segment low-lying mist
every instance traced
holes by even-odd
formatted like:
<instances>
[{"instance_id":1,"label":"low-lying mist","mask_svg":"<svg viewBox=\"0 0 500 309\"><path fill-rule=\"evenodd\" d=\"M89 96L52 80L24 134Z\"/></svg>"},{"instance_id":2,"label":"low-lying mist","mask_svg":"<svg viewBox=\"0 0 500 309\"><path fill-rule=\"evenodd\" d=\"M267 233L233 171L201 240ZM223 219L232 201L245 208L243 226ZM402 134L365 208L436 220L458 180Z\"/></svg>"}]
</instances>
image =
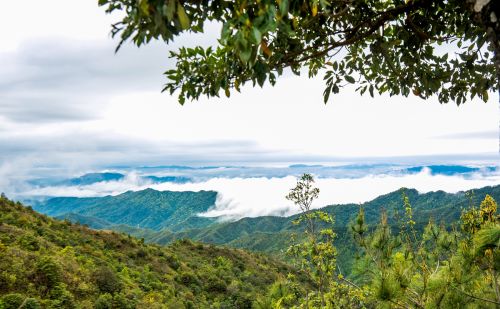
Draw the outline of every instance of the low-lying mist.
<instances>
[{"instance_id":1,"label":"low-lying mist","mask_svg":"<svg viewBox=\"0 0 500 309\"><path fill-rule=\"evenodd\" d=\"M187 191L214 190L218 192L218 197L214 207L199 216L214 217L221 217L232 220L244 217L252 217L270 215L290 215L298 212L298 208L284 197L296 182L296 178L292 176L280 177L250 177L246 178L238 177L233 178L217 177L198 182L192 182L180 184L167 182L156 184L146 181L135 173L128 173L125 178L119 181L102 182L80 186L51 186L40 188L32 188L22 193L25 197L48 196L66 196L83 197L116 195L129 190L135 191L151 188L156 190ZM316 178L316 185L320 190L319 199L315 201L313 207L317 208L332 204L361 203L375 198L380 195L394 191L402 187L414 188L423 193L431 191L441 190L452 193L492 185L500 185L500 173L496 172L486 174L482 173L462 175L433 175L427 168L418 173L394 175L390 174L369 175L357 178Z\"/></svg>"}]
</instances>

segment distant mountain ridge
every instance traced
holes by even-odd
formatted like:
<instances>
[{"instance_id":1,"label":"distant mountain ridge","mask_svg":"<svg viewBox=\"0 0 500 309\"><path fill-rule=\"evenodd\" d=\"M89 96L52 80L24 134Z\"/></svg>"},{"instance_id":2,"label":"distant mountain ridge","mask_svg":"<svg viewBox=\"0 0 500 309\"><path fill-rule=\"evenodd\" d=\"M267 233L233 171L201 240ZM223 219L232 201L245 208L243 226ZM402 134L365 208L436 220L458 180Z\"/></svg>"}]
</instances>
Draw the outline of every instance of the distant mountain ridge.
<instances>
[{"instance_id":1,"label":"distant mountain ridge","mask_svg":"<svg viewBox=\"0 0 500 309\"><path fill-rule=\"evenodd\" d=\"M409 198L413 209L414 219L419 225L424 225L432 218L438 222L442 221L448 224L459 221L461 210L468 207L469 201L465 195L465 192L449 193L442 191L436 191L425 193L420 193L414 189L403 188L398 190L378 197L370 201L360 204L344 204L327 206L320 209L333 215L335 220L335 228L339 230L345 230L356 216L361 206L364 208L367 223L373 225L378 223L382 210L388 211L389 222L394 222L394 214L398 211L402 214L402 198L403 190ZM164 231L148 236L151 241L160 243L168 243L176 239L188 238L210 243L223 244L229 244L233 242L240 242L244 238L255 233L264 233L268 234L297 231L297 227L292 223L299 215L294 215L289 217L266 216L253 218L244 218L234 222L224 222L201 228L189 229L180 232ZM500 200L500 185L492 187L489 186L474 190L473 202L477 206L487 193L497 200Z\"/></svg>"},{"instance_id":2,"label":"distant mountain ridge","mask_svg":"<svg viewBox=\"0 0 500 309\"><path fill-rule=\"evenodd\" d=\"M128 225L135 228L143 228L167 234L176 239L186 237L202 241L219 229L223 229L232 226L238 226L239 231L279 232L290 227L291 221L295 219L297 215L288 217L270 216L265 216L253 218L245 218L232 222L219 222L218 218L201 217L197 215L215 206L217 192L213 191L186 192L170 191L157 191L152 188L139 191L129 191L116 196L111 196L88 198L62 197L52 198L41 204L34 207L39 212L55 217L64 218L86 224L96 229L109 228L113 225ZM431 218L448 222L458 221L461 208L467 207L469 202L465 196L465 192L449 193L442 191L434 191L426 193L420 193L414 189L403 188L396 191L383 195L360 205L364 208L368 223L374 224L378 221L380 213L384 208L390 215L402 207L401 197L403 189L414 207L415 221L425 223ZM334 215L337 227L346 227L352 220L359 210L360 204L343 204L326 206L321 209ZM474 190L476 205L485 194L489 194L500 201L500 185L490 187L486 187ZM230 233L231 241L236 239L242 232Z\"/></svg>"},{"instance_id":3,"label":"distant mountain ridge","mask_svg":"<svg viewBox=\"0 0 500 309\"><path fill-rule=\"evenodd\" d=\"M95 183L107 181L117 181L125 179L125 175L118 173L112 173L106 172L104 173L91 173L85 174L79 177L73 178L67 180L62 182L63 184L68 185L89 185Z\"/></svg>"},{"instance_id":4,"label":"distant mountain ridge","mask_svg":"<svg viewBox=\"0 0 500 309\"><path fill-rule=\"evenodd\" d=\"M52 179L48 178L34 179L29 182L29 184L40 187L55 186L83 186L90 185L102 182L121 181L125 180L127 176L125 174L114 172L97 172L95 173L89 173L76 177L65 179ZM168 175L164 176L146 175L139 175L138 178L144 182L155 183L164 183L168 182L173 183L186 183L192 181L191 177L183 176L172 176Z\"/></svg>"},{"instance_id":5,"label":"distant mountain ridge","mask_svg":"<svg viewBox=\"0 0 500 309\"><path fill-rule=\"evenodd\" d=\"M381 212L385 210L389 216L389 223L394 224L396 211L400 214L404 213L402 198L403 191L409 197L413 211L413 218L416 222L416 227L421 230L432 219L449 227L453 224L458 224L462 209L468 208L470 202L465 192L449 193L442 191L429 192L421 194L416 189L402 189L380 196L371 201L361 204L330 205L321 209L332 215L335 220L334 229L337 234L335 244L338 250L338 265L349 273L352 265L355 246L349 226L359 212L360 206L364 208L366 223L373 227L379 223ZM201 228L188 229L176 232L164 231L141 234L148 242L167 244L179 239L190 239L198 241L278 255L283 255L286 250L292 243L293 235L300 235L303 227L292 224L298 215L288 217L276 217L270 216L251 218L244 218L234 222L217 223ZM495 200L500 201L500 185L473 190L472 204L477 207L487 194L491 195Z\"/></svg>"},{"instance_id":6,"label":"distant mountain ridge","mask_svg":"<svg viewBox=\"0 0 500 309\"><path fill-rule=\"evenodd\" d=\"M417 166L406 169L406 172L413 173L421 173L424 169L428 169L432 175L445 175L450 176L462 174L474 173L483 171L494 172L497 168L492 166L488 166L480 168L481 167L472 167L460 165L430 165L426 166Z\"/></svg>"},{"instance_id":7,"label":"distant mountain ridge","mask_svg":"<svg viewBox=\"0 0 500 309\"><path fill-rule=\"evenodd\" d=\"M310 173L320 177L337 177L356 178L363 177L369 174L377 175L384 174L397 175L416 174L426 170L432 175L454 176L459 175L466 177L476 173L486 174L499 171L500 167L490 165L486 166L450 165L395 165L378 163L376 164L351 164L343 165L293 164L286 167L256 167L234 166L210 166L200 167L178 166L140 167L136 169L129 167L121 167L125 170L136 173L136 179L146 183L176 183L181 184L195 181L201 181L216 177L225 177L229 178L238 177L285 177L291 175L300 175L304 173ZM113 172L105 171L88 173L77 177L67 178L40 178L29 180L28 184L38 187L57 186L84 186L102 182L119 181L125 180L128 176L122 172Z\"/></svg>"},{"instance_id":8,"label":"distant mountain ridge","mask_svg":"<svg viewBox=\"0 0 500 309\"><path fill-rule=\"evenodd\" d=\"M95 197L89 198L62 197L52 198L38 205L34 205L34 209L41 213L60 218L64 218L85 224L95 228L109 228L113 225L127 225L132 227L149 229L159 231L163 229L173 229L178 230L209 225L217 219L211 218L201 218L196 215L203 212L216 205L217 191L201 191L197 192L187 191L182 192L172 191L158 191L151 189L146 189L141 191L129 191L116 196ZM110 225L102 227L108 221Z\"/></svg>"}]
</instances>

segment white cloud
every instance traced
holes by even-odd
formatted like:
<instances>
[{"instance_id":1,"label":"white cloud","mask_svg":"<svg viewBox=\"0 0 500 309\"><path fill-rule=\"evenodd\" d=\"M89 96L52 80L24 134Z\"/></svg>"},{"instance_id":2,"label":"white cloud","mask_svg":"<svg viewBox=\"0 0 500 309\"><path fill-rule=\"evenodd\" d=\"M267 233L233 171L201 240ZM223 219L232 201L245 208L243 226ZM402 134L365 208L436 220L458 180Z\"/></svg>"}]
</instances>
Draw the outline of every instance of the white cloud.
<instances>
[{"instance_id":1,"label":"white cloud","mask_svg":"<svg viewBox=\"0 0 500 309\"><path fill-rule=\"evenodd\" d=\"M2 38L2 44L0 44L0 52L8 51L12 51L19 47L21 41L36 38L52 38L56 37L61 39L76 38L83 40L107 39L109 36L110 25L113 20L113 16L106 16L104 9L97 7L97 1L75 0L51 0L47 1L29 0L23 1L3 1L0 13L0 34Z\"/></svg>"},{"instance_id":2,"label":"white cloud","mask_svg":"<svg viewBox=\"0 0 500 309\"><path fill-rule=\"evenodd\" d=\"M176 99L165 95L145 92L114 97L105 112L103 126L127 134L158 140L166 138L182 141L201 141L223 138L227 140L245 140L254 141L264 149L287 153L343 157L404 156L449 154L496 153L499 144L493 139L475 138L461 138L439 139L434 137L468 131L496 131L498 120L497 106L492 102L485 104L475 101L459 107L452 104L440 105L434 97L427 102L415 97L408 98L383 96L373 99L353 93L351 88L332 98L332 102L324 106L321 96L323 83L320 79L307 80L302 77L287 77L278 81L276 86L263 89L247 87L230 98L201 99L197 102L190 102L183 106L176 104Z\"/></svg>"},{"instance_id":3,"label":"white cloud","mask_svg":"<svg viewBox=\"0 0 500 309\"><path fill-rule=\"evenodd\" d=\"M262 177L242 178L213 178L202 182L181 184L167 183L151 185L140 180L136 174L131 174L123 181L103 182L87 186L55 187L38 188L23 193L27 195L72 196L86 197L93 196L116 195L128 190L136 191L151 188L158 190L187 191L213 190L219 193L215 207L202 215L207 216L221 216L234 219L244 217L252 217L268 215L287 215L296 213L298 209L289 201L284 198L291 188L295 186L296 178L291 176L280 178L266 178ZM474 175L467 177L455 176L432 175L425 168L421 173L401 176L389 175L370 175L359 178L318 178L316 184L320 191L320 198L314 203L313 207L320 207L332 204L359 203L371 200L380 195L394 191L402 187L414 188L421 192L440 190L453 193L458 191L500 184L500 174Z\"/></svg>"},{"instance_id":4,"label":"white cloud","mask_svg":"<svg viewBox=\"0 0 500 309\"><path fill-rule=\"evenodd\" d=\"M475 100L457 108L454 104L440 105L434 97L425 102L415 97L361 97L350 88L331 98L327 106L322 103L323 82L320 77L310 80L305 77L285 76L279 79L276 87L255 88L244 87L241 94L233 92L231 98L206 98L180 106L174 97L159 93L165 80L162 74L172 63L168 59L168 50L181 45L212 44L219 30L218 24L209 24L206 34L181 36L174 45L155 43L138 49L128 44L116 55L112 53L117 42L109 38L110 25L117 17L105 15L94 0L5 1L0 12L0 61L3 65L0 75L0 164L21 160L25 176L33 167L54 166L66 168L66 173L114 164L176 164L187 161L199 163L214 162L220 165L230 162L302 162L311 158L354 158L385 157L387 163L397 156L467 154L497 154L498 143L495 138L463 134L467 132L498 132L498 113L495 94L487 105ZM213 146L196 147L209 143Z\"/></svg>"}]
</instances>

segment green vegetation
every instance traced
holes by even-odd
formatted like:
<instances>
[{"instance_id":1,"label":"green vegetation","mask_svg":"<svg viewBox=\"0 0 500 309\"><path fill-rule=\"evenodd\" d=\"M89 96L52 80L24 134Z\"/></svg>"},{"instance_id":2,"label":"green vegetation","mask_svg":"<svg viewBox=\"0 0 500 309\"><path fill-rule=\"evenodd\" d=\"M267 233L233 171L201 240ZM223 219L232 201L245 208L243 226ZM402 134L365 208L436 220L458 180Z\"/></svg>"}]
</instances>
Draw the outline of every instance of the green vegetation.
<instances>
[{"instance_id":1,"label":"green vegetation","mask_svg":"<svg viewBox=\"0 0 500 309\"><path fill-rule=\"evenodd\" d=\"M331 223L333 218L323 211L310 211L310 205L320 191L311 186L315 180L306 173L289 195L303 212L296 224L304 223L305 227L303 240L291 247L289 251L304 270L308 272L315 281L314 289L308 289L305 297L296 297L293 291L298 285L292 278L287 281L279 294L274 293L261 302L264 308L466 308L498 308L500 304L500 217L497 213L497 204L490 195L486 195L478 208L473 205L462 212L460 223L451 228L429 221L423 232L417 231L412 207L406 193L402 195L402 214L397 221L397 228L389 226L387 212L381 212L379 224L374 229L366 225L364 208L360 209L356 218L350 226L359 249L355 267L356 280L349 280L336 270L336 252L333 242L335 234L331 227L319 228L318 223Z\"/></svg>"},{"instance_id":2,"label":"green vegetation","mask_svg":"<svg viewBox=\"0 0 500 309\"><path fill-rule=\"evenodd\" d=\"M500 186L486 187L473 190L474 194L469 196L464 192L453 194L439 191L422 194L413 189L403 189L384 195L380 196L373 200L360 205L352 204L328 206L320 209L335 219L333 227L337 235L335 242L338 251L337 264L345 275L350 274L356 246L349 225L357 217L360 207L364 209L365 221L368 226L376 226L380 219L380 214L385 211L388 216L388 224L397 229L398 224L397 219L402 215L401 204L401 196L404 192L411 201L415 223L415 228L422 232L431 218L438 224L442 223L449 227L459 221L462 209L469 207L471 203L478 204L487 193L496 200L500 200ZM163 244L167 244L179 239L190 239L203 242L269 253L286 258L285 253L291 242L293 235L300 235L304 227L293 224L301 215L297 215L289 217L278 217L268 216L253 218L244 218L235 222L214 223L202 228L186 229L182 231L168 230L158 231L148 231L121 226L110 228L143 238L148 242Z\"/></svg>"},{"instance_id":3,"label":"green vegetation","mask_svg":"<svg viewBox=\"0 0 500 309\"><path fill-rule=\"evenodd\" d=\"M361 206L357 205L329 206L319 210L312 209L313 202L319 195L312 176L305 174L287 196L302 210L299 215L274 221L273 217L247 219L231 223L215 224L209 238L226 240L228 244L250 244L270 251L281 249L289 264L275 260L265 255L184 240L178 240L165 247L111 231L94 231L83 226L50 218L0 196L0 308L257 308L263 309L294 308L497 308L500 304L500 218L494 196L499 196L500 186L483 188L467 193L449 194L442 192L420 194L414 190L404 189L378 198ZM158 232L121 225L122 230L147 236L154 235ZM236 232L240 226L243 230L232 241L230 232ZM160 235L173 237L171 232L163 231ZM268 232L259 231L267 226Z\"/></svg>"},{"instance_id":4,"label":"green vegetation","mask_svg":"<svg viewBox=\"0 0 500 309\"><path fill-rule=\"evenodd\" d=\"M364 281L373 301L378 304L395 307L436 308L497 308L500 304L499 276L500 264L500 217L497 213L497 204L490 195L486 195L479 208L472 207L462 212L461 220L457 226L449 229L430 220L422 233L416 231L412 207L407 196L403 195L403 203L404 214L399 221L398 229L391 229L387 222L387 215L382 213L380 222L376 229L368 234L362 209L352 227L357 242L361 248L358 264L359 279Z\"/></svg>"},{"instance_id":5,"label":"green vegetation","mask_svg":"<svg viewBox=\"0 0 500 309\"><path fill-rule=\"evenodd\" d=\"M333 243L336 236L333 230L333 217L321 210L315 211L311 211L312 202L319 196L319 189L313 187L314 181L313 177L309 174L304 174L297 183L296 187L291 190L286 198L292 201L299 207L302 213L297 220L293 222L296 225L304 224L305 226L303 241L289 247L288 252L300 266L304 270L314 279L316 288L313 295L316 296L319 307L325 307L325 294L329 289L330 278L334 275L336 266L336 259L337 253ZM305 301L305 307L308 308L316 301L309 299L312 293L307 291ZM325 224L329 227L320 229L319 223Z\"/></svg>"},{"instance_id":6,"label":"green vegetation","mask_svg":"<svg viewBox=\"0 0 500 309\"><path fill-rule=\"evenodd\" d=\"M65 221L59 221L37 213L19 203L15 203L2 196L0 200L0 309L35 308L251 308L254 302L264 296L274 283L284 279L289 274L294 274L304 283L306 277L296 272L291 266L262 255L252 254L241 250L220 248L190 241L178 241L167 247L145 244L144 241L110 231L97 231Z\"/></svg>"},{"instance_id":7,"label":"green vegetation","mask_svg":"<svg viewBox=\"0 0 500 309\"><path fill-rule=\"evenodd\" d=\"M476 96L487 102L489 91L499 90L500 73L500 7L496 1L470 0L440 0L380 1L374 0L352 1L302 0L219 1L169 0L99 0L99 4L106 7L108 13L120 11L121 20L113 25L112 35L122 37L119 46L130 38L138 47L157 38L169 43L185 31L202 32L206 23L219 23L222 29L215 49L211 47L182 48L170 55L176 62L176 67L164 73L169 80L163 90L172 93L179 91L179 101L182 105L186 99L196 100L201 96L219 96L221 92L228 96L233 88L238 91L247 81L262 86L267 82L273 86L287 68L297 75L306 69L310 78L326 71L324 78L326 86L323 96L326 103L331 93L338 93L343 86L355 84L359 94L415 95L425 99L437 94L441 103L452 101L460 104Z\"/></svg>"},{"instance_id":8,"label":"green vegetation","mask_svg":"<svg viewBox=\"0 0 500 309\"><path fill-rule=\"evenodd\" d=\"M214 219L198 217L197 214L206 211L215 204L217 193L213 191L186 192L166 191L158 191L151 189L146 189L138 192L131 191L115 196L88 198L60 197L50 199L44 203L34 206L35 210L48 215L70 220L101 229L106 228L111 229L113 225L127 225L132 227L156 230L169 229L178 231L187 228L202 227L212 223Z\"/></svg>"},{"instance_id":9,"label":"green vegetation","mask_svg":"<svg viewBox=\"0 0 500 309\"><path fill-rule=\"evenodd\" d=\"M140 238L144 238L146 242L166 245L178 240L186 239L276 255L283 259L289 259L285 254L294 236L300 235L304 228L293 223L301 216L279 217L268 216L253 218L244 218L235 222L219 222L214 218L203 218L196 215L200 209L208 209L215 200L215 192L177 192L146 190L99 198L54 198L34 209L51 214L60 214L57 218L85 224L95 229L113 230ZM422 232L430 219L449 227L460 220L461 211L472 203L479 204L481 199L487 194L500 201L500 186L486 187L474 190L474 194L469 196L464 192L453 194L439 191L422 194L415 190L403 188L394 192L380 196L373 200L360 205L352 204L328 206L320 209L335 219L333 226L336 234L335 243L338 252L337 259L337 267L341 269L342 273L350 276L356 247L349 225L357 216L360 206L364 209L366 225L373 227L377 225L382 212L386 212L389 225L396 228L401 214L401 196L403 192L412 202L416 230ZM114 222L121 222L116 224L103 220L109 217L112 212ZM142 220L138 227L129 225L139 218ZM177 217L167 218L172 211L176 213ZM185 198L172 199L176 193ZM98 214L98 218L81 214ZM143 228L145 224L156 229ZM139 216L131 216L131 210ZM130 202L125 197L131 197Z\"/></svg>"}]
</instances>

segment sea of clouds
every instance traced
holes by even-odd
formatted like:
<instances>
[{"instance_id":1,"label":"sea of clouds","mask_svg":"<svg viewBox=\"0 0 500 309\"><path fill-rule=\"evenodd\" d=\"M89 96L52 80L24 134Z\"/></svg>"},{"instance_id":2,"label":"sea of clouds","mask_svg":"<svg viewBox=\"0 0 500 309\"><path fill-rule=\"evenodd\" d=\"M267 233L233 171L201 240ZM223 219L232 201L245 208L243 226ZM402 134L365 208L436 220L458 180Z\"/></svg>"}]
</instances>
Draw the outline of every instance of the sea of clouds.
<instances>
[{"instance_id":1,"label":"sea of clouds","mask_svg":"<svg viewBox=\"0 0 500 309\"><path fill-rule=\"evenodd\" d=\"M215 206L199 216L233 219L270 215L290 215L298 212L298 208L285 198L289 190L296 185L297 178L291 175L282 177L230 177L218 176L186 183L174 183L170 182L154 183L145 179L136 172L128 172L125 178L119 181L100 182L87 185L32 187L19 194L26 198L43 196L48 197L61 196L90 197L120 194L129 190L136 191L151 188L156 190L187 191L212 190L219 192ZM427 167L416 173L388 173L370 174L359 177L316 177L316 185L320 190L319 198L314 202L313 207L317 208L333 204L356 203L362 203L373 199L380 195L390 193L402 187L417 189L420 193L441 190L451 193L500 184L500 173L498 169L487 172L478 172L454 175L433 174Z\"/></svg>"}]
</instances>

